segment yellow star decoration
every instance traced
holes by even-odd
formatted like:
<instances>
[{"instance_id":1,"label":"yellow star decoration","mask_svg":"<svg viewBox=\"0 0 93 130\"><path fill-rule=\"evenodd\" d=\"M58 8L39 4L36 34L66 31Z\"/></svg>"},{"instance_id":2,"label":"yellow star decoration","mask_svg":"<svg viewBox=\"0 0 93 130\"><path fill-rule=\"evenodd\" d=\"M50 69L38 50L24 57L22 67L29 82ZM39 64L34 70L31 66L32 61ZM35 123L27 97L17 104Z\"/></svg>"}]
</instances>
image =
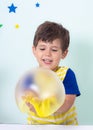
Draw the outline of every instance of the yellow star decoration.
<instances>
[{"instance_id":1,"label":"yellow star decoration","mask_svg":"<svg viewBox=\"0 0 93 130\"><path fill-rule=\"evenodd\" d=\"M18 29L20 27L19 24L15 24L15 28Z\"/></svg>"}]
</instances>

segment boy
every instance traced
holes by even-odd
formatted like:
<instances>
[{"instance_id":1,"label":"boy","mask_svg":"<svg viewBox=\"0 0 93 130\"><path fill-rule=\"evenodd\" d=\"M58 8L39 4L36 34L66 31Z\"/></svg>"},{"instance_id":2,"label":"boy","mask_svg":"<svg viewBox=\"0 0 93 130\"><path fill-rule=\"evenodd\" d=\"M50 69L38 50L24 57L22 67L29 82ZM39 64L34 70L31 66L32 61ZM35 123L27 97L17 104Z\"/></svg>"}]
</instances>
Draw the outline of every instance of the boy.
<instances>
[{"instance_id":1,"label":"boy","mask_svg":"<svg viewBox=\"0 0 93 130\"><path fill-rule=\"evenodd\" d=\"M67 56L70 39L69 35L69 31L66 29L60 24L53 22L47 21L43 23L37 28L34 38L33 45L33 47L32 48L34 56L35 56L38 62L40 67L51 69L53 71L59 76L63 83L65 88L66 96L64 104L53 114L48 117L40 118L42 117L37 116L33 107L29 104L27 105L29 106L31 111L33 111L33 113L32 115L28 117L28 123L31 124L54 124L73 125L77 125L78 123L77 119L77 115L75 111L75 107L74 104L76 97L80 95L80 91L79 90L74 72L69 68L67 67L61 67L59 66L60 60L65 58Z\"/></svg>"}]
</instances>

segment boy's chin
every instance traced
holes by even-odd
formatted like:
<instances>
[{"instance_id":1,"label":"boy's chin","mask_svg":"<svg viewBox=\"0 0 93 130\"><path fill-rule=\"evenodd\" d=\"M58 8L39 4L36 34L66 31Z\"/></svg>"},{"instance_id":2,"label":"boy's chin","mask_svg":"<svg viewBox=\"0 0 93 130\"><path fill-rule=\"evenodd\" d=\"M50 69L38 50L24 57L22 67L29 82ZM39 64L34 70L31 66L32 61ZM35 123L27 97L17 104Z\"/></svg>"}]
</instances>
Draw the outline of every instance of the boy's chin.
<instances>
[{"instance_id":1,"label":"boy's chin","mask_svg":"<svg viewBox=\"0 0 93 130\"><path fill-rule=\"evenodd\" d=\"M57 67L55 68L50 67L46 66L38 66L45 69L49 69L53 71L55 71Z\"/></svg>"},{"instance_id":2,"label":"boy's chin","mask_svg":"<svg viewBox=\"0 0 93 130\"><path fill-rule=\"evenodd\" d=\"M51 67L47 66L40 66L41 68L50 69L52 70Z\"/></svg>"}]
</instances>

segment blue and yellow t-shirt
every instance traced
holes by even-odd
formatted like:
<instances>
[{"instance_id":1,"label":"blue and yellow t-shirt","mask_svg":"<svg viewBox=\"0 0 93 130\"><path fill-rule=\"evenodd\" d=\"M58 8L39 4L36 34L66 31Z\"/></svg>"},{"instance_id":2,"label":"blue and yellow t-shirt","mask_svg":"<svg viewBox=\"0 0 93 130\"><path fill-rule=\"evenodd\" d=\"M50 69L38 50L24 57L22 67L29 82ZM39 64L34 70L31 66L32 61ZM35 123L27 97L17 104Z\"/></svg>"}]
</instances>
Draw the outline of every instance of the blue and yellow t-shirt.
<instances>
[{"instance_id":1,"label":"blue and yellow t-shirt","mask_svg":"<svg viewBox=\"0 0 93 130\"><path fill-rule=\"evenodd\" d=\"M30 113L28 118L27 121L28 119L28 124L56 124L71 125L78 125L77 119L77 115L75 106L73 105L67 112L63 113L55 113L47 117L40 117L36 114L32 112ZM63 83L64 85L66 94L70 94L78 96L80 95L80 93L76 79L74 72L69 68L67 67L58 67L58 68L55 72L59 77Z\"/></svg>"},{"instance_id":2,"label":"blue and yellow t-shirt","mask_svg":"<svg viewBox=\"0 0 93 130\"><path fill-rule=\"evenodd\" d=\"M75 94L77 96L81 95L80 94L80 93L76 79L76 77L74 73L70 68L66 67L58 67L58 70L57 68L56 72L59 77L63 82L65 89L66 94Z\"/></svg>"},{"instance_id":3,"label":"blue and yellow t-shirt","mask_svg":"<svg viewBox=\"0 0 93 130\"><path fill-rule=\"evenodd\" d=\"M59 114L55 113L47 117L43 117L43 118L38 116L34 113L33 112L30 116L29 114L28 120L28 124L56 124L71 125L76 125L78 124L77 119L77 115L75 106L72 106L67 112ZM64 85L66 94L72 94L78 96L80 95L80 93L76 79L74 72L69 68L67 67L57 67L59 68L55 71L56 73L62 81Z\"/></svg>"}]
</instances>

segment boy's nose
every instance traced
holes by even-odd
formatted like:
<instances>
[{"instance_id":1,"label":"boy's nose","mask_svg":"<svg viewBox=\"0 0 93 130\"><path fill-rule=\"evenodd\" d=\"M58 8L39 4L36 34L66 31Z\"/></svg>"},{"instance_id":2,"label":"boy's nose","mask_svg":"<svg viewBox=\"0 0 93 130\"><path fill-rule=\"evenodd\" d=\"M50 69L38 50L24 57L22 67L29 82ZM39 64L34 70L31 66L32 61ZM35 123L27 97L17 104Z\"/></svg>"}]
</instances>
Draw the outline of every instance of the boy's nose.
<instances>
[{"instance_id":1,"label":"boy's nose","mask_svg":"<svg viewBox=\"0 0 93 130\"><path fill-rule=\"evenodd\" d=\"M47 56L50 56L51 54L51 52L48 48L45 53L46 53Z\"/></svg>"}]
</instances>

